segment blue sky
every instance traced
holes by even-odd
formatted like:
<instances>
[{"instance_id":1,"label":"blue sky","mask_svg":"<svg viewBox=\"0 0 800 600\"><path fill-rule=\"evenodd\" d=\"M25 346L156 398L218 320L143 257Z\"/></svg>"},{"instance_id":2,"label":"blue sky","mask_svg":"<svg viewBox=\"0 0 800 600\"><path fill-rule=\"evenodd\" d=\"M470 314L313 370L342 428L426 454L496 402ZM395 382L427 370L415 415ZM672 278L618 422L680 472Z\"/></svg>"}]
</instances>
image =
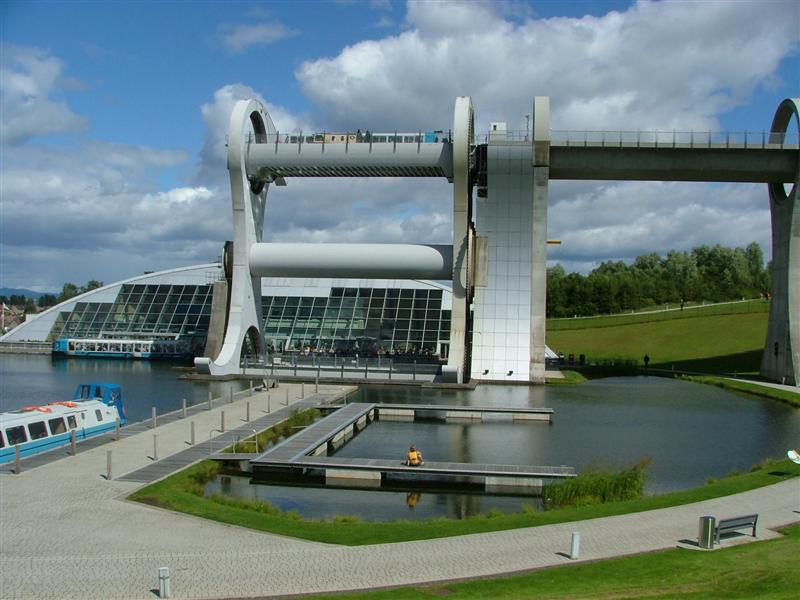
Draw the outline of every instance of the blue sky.
<instances>
[{"instance_id":1,"label":"blue sky","mask_svg":"<svg viewBox=\"0 0 800 600\"><path fill-rule=\"evenodd\" d=\"M764 130L781 98L800 95L800 2L719 2L261 2L0 2L0 40L2 44L0 173L0 286L55 290L65 281L116 280L150 270L214 260L230 231L229 201L224 163L224 136L231 105L240 97L257 96L267 103L278 129L388 129L449 128L455 96L472 95L480 131L497 119L521 129L533 95L551 95L554 129ZM765 186L696 184L559 182L552 186L549 233L565 241L549 258L582 272L604 260L628 260L645 251L688 250L699 244L743 245L757 240L769 254L769 214ZM270 192L265 239L279 241L402 241L441 243L450 240L450 192L446 183L425 181L296 181Z\"/></svg>"}]
</instances>

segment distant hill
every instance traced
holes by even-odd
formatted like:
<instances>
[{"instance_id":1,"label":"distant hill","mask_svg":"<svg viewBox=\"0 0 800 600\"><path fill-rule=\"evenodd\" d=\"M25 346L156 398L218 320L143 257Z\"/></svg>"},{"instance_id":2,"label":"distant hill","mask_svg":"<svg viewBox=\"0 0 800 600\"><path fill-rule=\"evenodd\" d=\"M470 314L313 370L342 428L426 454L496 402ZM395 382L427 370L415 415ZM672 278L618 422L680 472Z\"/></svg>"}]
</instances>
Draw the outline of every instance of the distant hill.
<instances>
[{"instance_id":1,"label":"distant hill","mask_svg":"<svg viewBox=\"0 0 800 600\"><path fill-rule=\"evenodd\" d=\"M21 288L0 288L0 296L4 296L9 297L13 295L19 295L31 298L36 300L46 293L50 293L54 295L58 296L58 292L39 292L27 289Z\"/></svg>"}]
</instances>

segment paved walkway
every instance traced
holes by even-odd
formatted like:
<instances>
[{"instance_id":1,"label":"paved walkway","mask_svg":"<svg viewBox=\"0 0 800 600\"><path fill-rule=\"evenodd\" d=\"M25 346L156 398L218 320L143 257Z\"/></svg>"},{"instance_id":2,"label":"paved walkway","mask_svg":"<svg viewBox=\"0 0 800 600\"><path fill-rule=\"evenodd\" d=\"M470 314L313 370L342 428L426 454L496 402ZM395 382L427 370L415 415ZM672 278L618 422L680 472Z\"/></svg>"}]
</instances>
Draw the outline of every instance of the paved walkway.
<instances>
[{"instance_id":1,"label":"paved walkway","mask_svg":"<svg viewBox=\"0 0 800 600\"><path fill-rule=\"evenodd\" d=\"M106 481L106 448L98 448L16 475L0 474L0 598L114 599L153 598L151 590L157 587L158 566L170 566L173 598L226 598L346 590L490 575L572 562L566 558L572 531L581 531L581 561L675 547L681 540L697 538L698 517L708 514L723 517L759 512L759 539L776 536L770 529L800 520L800 481L794 480L737 495L680 507L587 521L443 539L359 547L344 547L303 541L229 526L124 501L140 484L118 480ZM152 463L152 432L148 432L113 443L115 477ZM188 422L174 422L159 427L159 456L167 457L187 447ZM218 408L198 416L198 434L214 429L220 420ZM224 407L231 419L244 419L244 398ZM340 386L320 386L320 392L344 392ZM298 400L300 386L290 392L290 400ZM250 399L254 406L266 396L257 395Z\"/></svg>"}]
</instances>

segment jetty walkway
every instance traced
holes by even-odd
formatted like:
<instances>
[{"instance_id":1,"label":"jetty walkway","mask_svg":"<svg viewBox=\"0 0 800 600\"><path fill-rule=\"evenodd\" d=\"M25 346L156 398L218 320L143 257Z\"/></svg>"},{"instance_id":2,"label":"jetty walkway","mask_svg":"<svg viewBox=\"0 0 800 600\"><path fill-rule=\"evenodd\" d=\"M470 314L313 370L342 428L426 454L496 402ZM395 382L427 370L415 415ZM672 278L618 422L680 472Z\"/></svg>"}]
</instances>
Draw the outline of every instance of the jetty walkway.
<instances>
[{"instance_id":1,"label":"jetty walkway","mask_svg":"<svg viewBox=\"0 0 800 600\"><path fill-rule=\"evenodd\" d=\"M777 536L771 529L800 520L800 480L793 480L731 496L678 507L578 522L449 538L359 547L348 547L310 542L244 529L126 501L126 497L143 484L122 478L152 463L152 430L107 444L113 448L115 478L106 481L106 447L99 447L16 474L0 473L0 597L6 599L153 599L159 567L170 567L173 598L240 598L350 590L486 576L676 547L697 536L698 518L706 514L724 517L759 513L759 540ZM180 420L159 426L159 455L165 458L187 449L188 423ZM266 397L259 392L252 397L237 399L224 407L227 418L245 423L245 402L266 403ZM222 406L197 414L198 430L208 432L219 425ZM581 532L581 552L579 561L566 559L572 531ZM288 413L300 399L300 386L290 387L290 407L280 407ZM348 388L320 385L320 393L344 395ZM728 540L722 546L739 542Z\"/></svg>"}]
</instances>

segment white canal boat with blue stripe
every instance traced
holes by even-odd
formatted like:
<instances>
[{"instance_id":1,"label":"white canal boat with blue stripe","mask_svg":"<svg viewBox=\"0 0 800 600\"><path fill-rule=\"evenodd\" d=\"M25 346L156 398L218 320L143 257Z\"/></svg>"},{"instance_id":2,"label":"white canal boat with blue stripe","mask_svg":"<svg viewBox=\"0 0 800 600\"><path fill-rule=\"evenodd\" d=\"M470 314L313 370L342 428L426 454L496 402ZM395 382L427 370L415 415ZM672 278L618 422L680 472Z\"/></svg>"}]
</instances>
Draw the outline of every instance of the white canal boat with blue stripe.
<instances>
[{"instance_id":1,"label":"white canal boat with blue stripe","mask_svg":"<svg viewBox=\"0 0 800 600\"><path fill-rule=\"evenodd\" d=\"M81 440L115 430L117 418L122 426L126 423L121 386L114 384L102 383L79 384L72 400L68 401L51 402L45 405L27 406L0 414L0 464L13 461L18 446L21 458L45 452L70 443L71 431L75 432L76 440Z\"/></svg>"}]
</instances>

